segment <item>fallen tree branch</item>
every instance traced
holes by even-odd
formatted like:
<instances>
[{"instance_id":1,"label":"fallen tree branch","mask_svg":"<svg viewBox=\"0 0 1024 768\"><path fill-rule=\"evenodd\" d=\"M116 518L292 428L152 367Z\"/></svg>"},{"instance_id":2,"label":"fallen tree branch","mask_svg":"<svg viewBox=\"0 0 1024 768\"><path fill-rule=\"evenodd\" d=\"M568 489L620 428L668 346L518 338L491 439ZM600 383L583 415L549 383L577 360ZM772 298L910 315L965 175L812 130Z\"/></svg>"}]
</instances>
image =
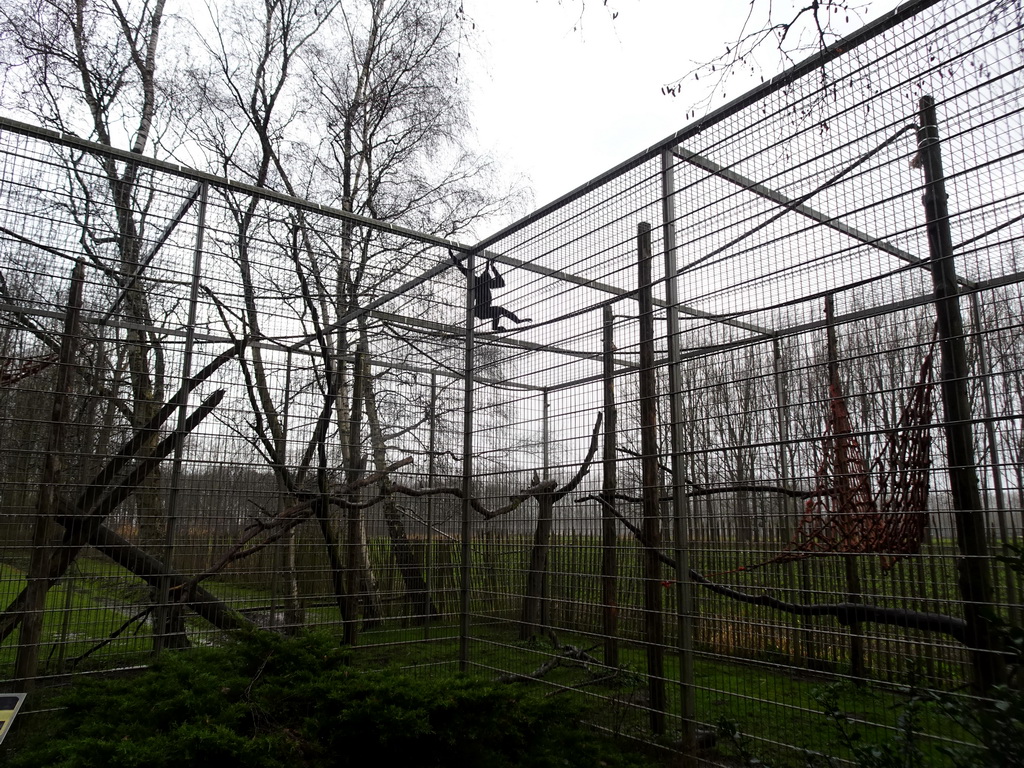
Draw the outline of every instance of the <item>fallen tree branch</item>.
<instances>
[{"instance_id":1,"label":"fallen tree branch","mask_svg":"<svg viewBox=\"0 0 1024 768\"><path fill-rule=\"evenodd\" d=\"M799 616L832 616L845 627L858 623L872 623L946 634L966 645L966 625L964 620L944 614L896 608L889 608L860 603L806 604L786 602L767 594L753 595L734 588L713 582L691 567L687 573L693 582L712 592L746 604L766 607ZM642 531L605 500L599 496L589 496L585 500L596 500L614 515L637 539L645 548L651 548L644 539ZM661 562L673 568L677 567L676 561L659 549L657 553Z\"/></svg>"},{"instance_id":2,"label":"fallen tree branch","mask_svg":"<svg viewBox=\"0 0 1024 768\"><path fill-rule=\"evenodd\" d=\"M159 443L151 454L140 460L117 486L110 486L120 469L128 465L146 440L139 435L150 434L175 410L174 402L184 403L184 388L123 446L73 504L63 500L58 500L58 520L65 528L62 544L51 557L48 570L49 586L55 585L89 542L90 532L131 495L188 434L211 413L225 395L224 390L218 390L206 398L186 420L184 430L172 434ZM0 642L4 641L22 621L26 609L28 592L26 587L0 614ZM198 386L199 378L191 380L189 386Z\"/></svg>"},{"instance_id":3,"label":"fallen tree branch","mask_svg":"<svg viewBox=\"0 0 1024 768\"><path fill-rule=\"evenodd\" d=\"M202 618L222 630L254 629L257 625L230 607L214 595L197 585L186 591L181 588L190 581L186 577L100 523L87 528L88 544L114 562L142 579L153 588L159 588L165 578L170 580L173 591L179 592L182 601ZM58 522L64 523L67 519L58 517Z\"/></svg>"},{"instance_id":4,"label":"fallen tree branch","mask_svg":"<svg viewBox=\"0 0 1024 768\"><path fill-rule=\"evenodd\" d=\"M567 662L571 662L575 666L581 666L585 668L590 664L601 664L601 661L590 655L589 650L593 650L593 648L586 650L568 644L559 648L560 654L545 662L532 672L520 674L512 673L498 677L498 682L508 684L520 682L526 682L543 678L551 671Z\"/></svg>"},{"instance_id":5,"label":"fallen tree branch","mask_svg":"<svg viewBox=\"0 0 1024 768\"><path fill-rule=\"evenodd\" d=\"M128 619L118 628L111 633L108 637L99 642L83 653L69 660L69 664L72 668L92 654L101 649L115 640L126 630L133 624L141 621L153 611L155 606L150 605L145 608Z\"/></svg>"},{"instance_id":6,"label":"fallen tree branch","mask_svg":"<svg viewBox=\"0 0 1024 768\"><path fill-rule=\"evenodd\" d=\"M231 564L253 555L281 538L297 525L313 516L317 504L323 502L323 496L310 494L310 497L292 506L265 522L258 520L248 526L242 537L215 563L202 573L197 575L177 588L186 590L215 575ZM393 472L413 462L412 457L408 457L390 465L383 471L371 474L337 488L327 497L329 502L341 506L351 506L345 497L361 488L375 484L384 480ZM254 538L267 531L273 531L265 539L251 546L247 546ZM373 500L384 499L383 494Z\"/></svg>"}]
</instances>

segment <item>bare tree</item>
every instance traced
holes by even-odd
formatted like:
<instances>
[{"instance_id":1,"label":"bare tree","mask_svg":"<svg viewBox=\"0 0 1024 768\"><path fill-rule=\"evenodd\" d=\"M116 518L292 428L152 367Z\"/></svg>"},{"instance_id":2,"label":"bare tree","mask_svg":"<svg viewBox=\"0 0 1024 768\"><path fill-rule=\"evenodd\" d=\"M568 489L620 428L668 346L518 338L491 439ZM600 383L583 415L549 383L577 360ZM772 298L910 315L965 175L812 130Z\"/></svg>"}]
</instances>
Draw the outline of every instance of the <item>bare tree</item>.
<instances>
[{"instance_id":1,"label":"bare tree","mask_svg":"<svg viewBox=\"0 0 1024 768\"><path fill-rule=\"evenodd\" d=\"M74 133L81 133L106 146L126 148L143 155L150 149L158 107L157 72L159 43L164 16L164 0L148 3L122 3L118 0L65 2L53 0L29 0L5 4L0 11L0 37L6 41L3 60L7 62L9 81L18 84L14 105L33 114L43 125ZM131 422L135 428L148 420L163 399L163 383L159 374L163 354L157 335L145 329L152 326L152 308L144 279L140 279L143 240L146 227L146 193L137 165L117 161L113 157L69 158L69 183L90 187L92 174L75 166L99 162L114 220L107 221L86 208L75 212L83 225L81 243L93 265L114 285L123 298L118 311L131 322L124 339L131 384ZM139 518L143 541L154 543L162 539L162 509L158 492L159 474L155 472L139 495ZM85 207L97 190L84 189Z\"/></svg>"},{"instance_id":2,"label":"bare tree","mask_svg":"<svg viewBox=\"0 0 1024 768\"><path fill-rule=\"evenodd\" d=\"M5 4L0 11L0 34L9 90L8 105L34 116L43 125L90 138L103 145L142 155L153 149L161 105L157 77L165 1L135 2L128 0L27 0ZM125 360L128 376L127 404L123 409L132 430L150 421L164 400L164 349L153 324L154 308L145 274L145 247L153 192L140 165L107 155L68 154L64 154L68 187L74 188L71 216L80 226L79 242L87 263L107 282L111 303L108 313L125 319L123 337L112 341L117 355ZM164 543L166 527L159 467L148 475L135 496L140 543L151 548ZM108 387L96 377L89 384L96 394L119 397L117 375ZM180 615L174 626L166 629L172 644L187 644ZM155 450L158 437L154 433L142 452ZM97 364L103 355L102 343L96 352ZM109 430L100 430L95 434L110 436Z\"/></svg>"},{"instance_id":3,"label":"bare tree","mask_svg":"<svg viewBox=\"0 0 1024 768\"><path fill-rule=\"evenodd\" d=\"M374 0L346 6L297 0L271 0L255 15L239 6L210 6L209 63L194 67L189 78L192 104L203 104L187 133L222 171L262 186L317 199L350 212L449 236L463 232L486 215L506 209L508 196L494 185L494 166L464 149L468 126L464 96L458 84L457 15L451 3ZM397 277L428 263L424 248L346 221L313 220L301 211L281 214L259 200L226 198L236 225L231 245L242 283L244 332L255 339L266 338L258 304L265 289L293 295L294 320L309 332L312 367L291 369L316 388L325 403L315 429L306 434L301 457L288 458L282 403L263 352L256 347L247 355L246 366L258 444L278 476L282 500L310 481L325 490L336 465L353 480L363 469L367 452L378 466L387 462L388 434L379 424L393 422L404 435L427 410L403 407L377 384L373 360L391 358L402 350L393 331L363 316L357 329L342 319L357 317L367 295L384 293ZM379 611L359 504L346 512L347 562L342 564L340 535L326 503L317 515L334 572L360 573L364 615L373 618ZM408 556L409 545L401 516L386 502L384 510L396 557L410 594L421 593L422 582ZM270 267L288 285L269 282L253 248L269 242L288 259ZM334 580L340 603L352 613L355 584ZM427 284L414 299L425 312L437 305Z\"/></svg>"},{"instance_id":4,"label":"bare tree","mask_svg":"<svg viewBox=\"0 0 1024 768\"><path fill-rule=\"evenodd\" d=\"M329 137L316 154L316 178L335 191L337 203L344 210L446 236L461 234L487 215L507 209L511 195L494 187L495 175L491 162L464 149L468 126L464 92L458 84L459 60L457 48L459 21L453 3L371 0L354 12L344 8L331 22L333 47L313 47L313 112L321 134ZM317 274L323 281L333 280L333 317L341 318L359 309L364 296L382 292L381 280L416 269L424 254L348 224L341 233L341 247L333 275ZM393 393L382 391L371 374L362 393L371 454L378 471L387 464L389 447L381 425L385 420L406 435L426 415L427 403L414 410L399 405ZM382 506L394 556L417 617L423 618L433 611L400 514L390 496ZM359 341L370 356L404 354L389 328L378 326L375 335L365 316L359 320ZM344 399L339 399L338 422L342 445L352 445L351 467L359 440L344 430L356 420L343 410ZM413 299L423 314L437 312L433 286L425 285ZM337 359L345 359L354 340L344 325L333 335ZM335 46L337 40L345 40L350 54L339 58ZM382 273L378 263L390 260L390 269Z\"/></svg>"},{"instance_id":5,"label":"bare tree","mask_svg":"<svg viewBox=\"0 0 1024 768\"><path fill-rule=\"evenodd\" d=\"M207 18L194 22L213 31L202 36L207 53L187 71L188 91L196 109L195 118L183 129L222 173L241 177L255 185L294 193L286 162L290 137L300 132L301 103L296 94L302 70L301 53L338 5L297 0L271 0L256 7L232 2L207 6ZM247 390L255 418L255 437L269 465L274 469L278 487L278 512L286 508L302 481L308 460L297 478L289 468L287 424L283 414L284 402L275 399L269 366L259 345L252 345L245 360ZM266 239L273 228L272 216L255 196L234 197L229 193L225 198L235 227L230 247L239 271L243 299L242 322L245 335L257 340L265 339L258 299L267 286L259 282L254 244ZM302 623L294 567L294 538L287 539L288 557L287 624ZM318 514L336 581L340 569L332 533L320 509ZM328 378L333 375L333 360L324 358ZM335 584L340 608L344 611L340 582ZM285 242L285 252L296 250L295 243Z\"/></svg>"}]
</instances>

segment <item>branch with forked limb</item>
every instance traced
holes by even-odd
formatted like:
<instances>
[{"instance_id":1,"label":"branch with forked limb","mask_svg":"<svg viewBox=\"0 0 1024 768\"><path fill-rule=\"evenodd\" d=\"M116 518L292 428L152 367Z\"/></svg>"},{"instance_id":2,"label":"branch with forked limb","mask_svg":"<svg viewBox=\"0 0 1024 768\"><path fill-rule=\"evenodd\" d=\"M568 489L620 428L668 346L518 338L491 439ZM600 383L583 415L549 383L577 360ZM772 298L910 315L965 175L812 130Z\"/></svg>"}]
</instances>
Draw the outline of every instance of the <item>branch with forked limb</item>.
<instances>
[{"instance_id":1,"label":"branch with forked limb","mask_svg":"<svg viewBox=\"0 0 1024 768\"><path fill-rule=\"evenodd\" d=\"M207 397L186 420L182 431L175 432L162 440L150 454L143 455L143 450L163 424L186 402L187 396L229 360L237 356L244 345L243 340L223 352L194 376L145 424L135 432L87 485L74 502L58 500L57 520L65 529L61 545L50 557L47 588L55 585L86 546L97 546L97 539L109 532L102 523L117 507L124 503L195 428L212 413L224 396L224 390L216 391ZM27 588L14 598L0 614L0 642L6 639L21 623L27 606ZM223 606L212 614L216 618L227 615L228 609ZM115 549L111 551L118 556L125 553ZM124 545L133 550L138 549L124 541Z\"/></svg>"},{"instance_id":2,"label":"branch with forked limb","mask_svg":"<svg viewBox=\"0 0 1024 768\"><path fill-rule=\"evenodd\" d=\"M966 645L966 623L961 619L943 614L877 606L862 603L808 604L793 603L780 600L767 594L753 595L734 588L713 582L691 567L687 574L693 582L712 592L746 604L766 607L800 616L833 616L845 627L857 623L872 623L946 634ZM642 546L649 548L641 529L598 494L579 498L577 502L596 501L612 514L635 536ZM660 561L672 568L677 568L676 560L659 549L657 554Z\"/></svg>"},{"instance_id":3,"label":"branch with forked limb","mask_svg":"<svg viewBox=\"0 0 1024 768\"><path fill-rule=\"evenodd\" d=\"M257 520L250 524L237 542L204 572L179 585L176 589L183 590L186 594L202 581L215 575L231 564L255 554L281 538L291 530L315 514L317 504L325 501L321 494L309 494L307 498L279 513L268 520ZM386 494L382 493L369 500L355 504L350 501L353 494L359 489L382 482L393 472L411 463L413 459L408 457L388 466L384 471L375 473L335 488L327 498L329 504L347 508L370 506L384 499ZM265 539L253 544L253 540L269 531Z\"/></svg>"},{"instance_id":4,"label":"branch with forked limb","mask_svg":"<svg viewBox=\"0 0 1024 768\"><path fill-rule=\"evenodd\" d=\"M587 453L579 469L570 481L559 489L556 479L543 480L535 476L531 485L509 496L509 503L493 508L488 507L475 497L469 497L470 507L485 519L489 520L512 512L531 498L552 497L552 504L556 503L575 490L589 472L597 451L603 414L598 414ZM393 491L412 497L421 497L437 495L446 495L464 499L465 495L459 486L446 486L418 489L394 483L391 487Z\"/></svg>"}]
</instances>

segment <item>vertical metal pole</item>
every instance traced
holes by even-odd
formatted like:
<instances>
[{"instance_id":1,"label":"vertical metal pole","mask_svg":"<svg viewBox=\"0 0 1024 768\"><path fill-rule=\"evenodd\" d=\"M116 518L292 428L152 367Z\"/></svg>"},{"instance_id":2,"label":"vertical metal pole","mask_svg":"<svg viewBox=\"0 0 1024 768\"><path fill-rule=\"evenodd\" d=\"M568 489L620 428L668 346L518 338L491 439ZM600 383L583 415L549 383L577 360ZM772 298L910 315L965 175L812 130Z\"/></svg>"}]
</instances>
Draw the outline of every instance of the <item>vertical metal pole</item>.
<instances>
[{"instance_id":1,"label":"vertical metal pole","mask_svg":"<svg viewBox=\"0 0 1024 768\"><path fill-rule=\"evenodd\" d=\"M607 666L617 668L619 664L618 643L618 600L617 523L614 512L616 506L617 476L617 410L615 401L614 370L614 330L612 305L605 305L603 312L603 375L604 425L602 505L602 600L604 644L604 662Z\"/></svg>"},{"instance_id":2,"label":"vertical metal pole","mask_svg":"<svg viewBox=\"0 0 1024 768\"><path fill-rule=\"evenodd\" d=\"M540 626L547 632L551 626L550 595L550 541L545 541L544 546L546 550L544 557L544 564L541 571L540 602ZM550 422L549 418L550 408L549 391L546 387L542 392L543 410L542 428L543 456L543 477L546 482L550 477L551 466L550 457ZM539 514L544 515L543 506ZM539 498L537 503L542 504Z\"/></svg>"},{"instance_id":3,"label":"vertical metal pole","mask_svg":"<svg viewBox=\"0 0 1024 768\"><path fill-rule=\"evenodd\" d=\"M272 568L270 589L271 593L271 610L268 624L273 629L277 624L277 600L280 588L279 577L284 574L286 594L282 602L281 615L284 624L291 624L294 618L294 605L298 600L298 594L292 592L295 578L292 555L294 550L294 528L284 537L283 545L275 545L271 562ZM290 399L293 364L293 351L289 350L286 357L285 395L282 410L282 446L284 453L279 458L282 465L286 467L288 463L287 449L289 428ZM279 475L276 479L277 491L276 497L278 514L283 514L286 506L286 492Z\"/></svg>"},{"instance_id":4,"label":"vertical metal pole","mask_svg":"<svg viewBox=\"0 0 1024 768\"><path fill-rule=\"evenodd\" d=\"M984 511L981 501L974 453L970 403L967 388L969 373L950 228L935 104L931 95L920 99L918 158L924 170L925 184L924 204L941 353L941 384L949 475L959 553L958 580L966 625L966 642L970 649L976 690L983 692L1006 681L1006 669L1000 653L998 639L987 613L991 610L993 595L985 533Z\"/></svg>"},{"instance_id":5,"label":"vertical metal pole","mask_svg":"<svg viewBox=\"0 0 1024 768\"><path fill-rule=\"evenodd\" d=\"M972 316L977 340L978 358L985 410L985 428L990 460L997 521L999 529L1001 545L1004 555L1012 555L1012 551L1008 546L1010 539L998 441L995 429L995 412L990 378L991 374L986 341L982 332L982 318L978 293L973 291L970 295ZM1006 580L1007 597L1014 623L1019 623L1020 607L1017 588L1017 576L1012 568L1004 568L1003 572Z\"/></svg>"},{"instance_id":6,"label":"vertical metal pole","mask_svg":"<svg viewBox=\"0 0 1024 768\"><path fill-rule=\"evenodd\" d=\"M428 487L433 487L436 481L436 446L437 388L437 374L432 372L430 388L430 416L428 446ZM426 535L424 561L428 607L433 605L433 496L426 496ZM424 622L424 638L429 639L431 631L432 611L427 610Z\"/></svg>"},{"instance_id":7,"label":"vertical metal pole","mask_svg":"<svg viewBox=\"0 0 1024 768\"><path fill-rule=\"evenodd\" d=\"M659 556L661 543L659 498L660 493L657 434L657 398L654 356L654 322L653 313L651 225L645 221L638 225L637 247L638 251L639 372L642 484L643 581L645 634L650 708L651 731L658 736L666 730L666 697L664 671L664 619L662 611L662 588Z\"/></svg>"},{"instance_id":8,"label":"vertical metal pole","mask_svg":"<svg viewBox=\"0 0 1024 768\"><path fill-rule=\"evenodd\" d=\"M208 183L202 182L200 190L197 229L193 255L188 317L185 338L181 374L181 390L183 394L183 401L177 412L176 432L183 435L188 411L188 382L191 377L191 364L193 355L198 296L208 198ZM167 510L167 524L162 558L166 567L171 569L176 536L177 516L184 447L184 441L179 440L174 451L171 482ZM158 653L169 645L175 610L170 601L171 578L167 576L160 581L159 605L155 615L154 638L154 651ZM184 645L186 639L182 636L174 645Z\"/></svg>"},{"instance_id":9,"label":"vertical metal pole","mask_svg":"<svg viewBox=\"0 0 1024 768\"><path fill-rule=\"evenodd\" d=\"M684 415L682 397L683 382L680 344L681 332L678 308L677 254L675 202L674 158L670 151L661 154L662 174L662 212L665 259L665 297L667 308L667 349L669 381L673 527L676 565L675 590L680 662L679 676L684 753L692 753L696 746L696 710L693 644L695 631L694 589L690 575L690 535L689 524L691 513L685 480L689 475L685 452Z\"/></svg>"},{"instance_id":10,"label":"vertical metal pole","mask_svg":"<svg viewBox=\"0 0 1024 768\"><path fill-rule=\"evenodd\" d=\"M470 501L472 490L473 466L474 344L475 253L470 252L466 261L467 283L465 295L465 315L466 329L464 359L464 405L462 462L463 466L462 491L463 495L461 529L461 569L459 663L462 673L468 672L469 656L471 566L471 506Z\"/></svg>"},{"instance_id":11,"label":"vertical metal pole","mask_svg":"<svg viewBox=\"0 0 1024 768\"><path fill-rule=\"evenodd\" d=\"M787 391L782 382L783 377L781 344L778 337L772 339L773 363L773 380L776 397L776 418L780 442L779 453L780 472L783 483L783 487L788 488L791 482L788 455L789 440L788 403ZM783 503L787 513L785 517L786 524L785 533L789 535L792 522L788 513L792 503L786 499Z\"/></svg>"},{"instance_id":12,"label":"vertical metal pole","mask_svg":"<svg viewBox=\"0 0 1024 768\"><path fill-rule=\"evenodd\" d=\"M776 399L776 413L777 427L780 441L779 452L779 464L783 487L790 488L792 479L788 453L790 440L788 407L788 392L783 380L785 373L780 339L776 337L772 339L773 361L773 376ZM797 658L802 654L806 660L814 657L812 634L809 628L813 620L809 617L793 617L794 630L793 645ZM789 541L799 520L799 509L794 509L794 500L784 497L780 501L783 511L783 531L784 541ZM792 564L783 565L786 588L792 592L800 592L803 585L797 585L796 580L800 573ZM797 596L799 601L807 598L807 589L802 597Z\"/></svg>"}]
</instances>

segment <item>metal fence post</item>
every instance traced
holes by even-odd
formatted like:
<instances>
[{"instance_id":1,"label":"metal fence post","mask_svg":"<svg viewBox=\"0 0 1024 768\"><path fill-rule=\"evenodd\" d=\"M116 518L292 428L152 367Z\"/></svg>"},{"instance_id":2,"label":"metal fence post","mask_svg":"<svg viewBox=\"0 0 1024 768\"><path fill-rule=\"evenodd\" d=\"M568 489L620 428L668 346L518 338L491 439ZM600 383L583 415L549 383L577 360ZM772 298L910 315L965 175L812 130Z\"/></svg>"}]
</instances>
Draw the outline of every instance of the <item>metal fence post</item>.
<instances>
[{"instance_id":1,"label":"metal fence post","mask_svg":"<svg viewBox=\"0 0 1024 768\"><path fill-rule=\"evenodd\" d=\"M678 309L678 293L675 220L675 198L674 157L670 151L661 154L663 241L665 260L665 293L667 320L667 350L669 383L673 518L676 570L676 614L680 660L679 676L683 741L688 752L696 747L696 713L693 651L695 616L693 586L689 573L690 534L689 525L691 514L686 488L688 473L683 418L681 354L679 346L681 333Z\"/></svg>"},{"instance_id":2,"label":"metal fence post","mask_svg":"<svg viewBox=\"0 0 1024 768\"><path fill-rule=\"evenodd\" d=\"M200 184L200 193L197 228L193 256L188 315L180 377L183 401L177 412L176 432L183 435L188 411L188 382L191 377L191 365L194 347L199 285L209 190L208 184L204 182ZM171 640L175 624L175 615L181 609L171 604L170 593L172 586L170 576L165 576L161 580L158 605L154 615L154 651L158 653L167 647L182 647L187 645L187 639L182 633L175 642ZM166 567L171 568L175 542L184 446L184 440L179 440L174 451L167 511L167 521L162 558Z\"/></svg>"},{"instance_id":3,"label":"metal fence post","mask_svg":"<svg viewBox=\"0 0 1024 768\"><path fill-rule=\"evenodd\" d=\"M428 486L433 487L436 481L437 437L437 373L431 373L428 445ZM426 520L424 566L428 606L433 605L433 546L434 542L433 533L433 497L428 495L426 499ZM424 639L430 639L433 611L428 610L424 619Z\"/></svg>"},{"instance_id":4,"label":"metal fence post","mask_svg":"<svg viewBox=\"0 0 1024 768\"><path fill-rule=\"evenodd\" d=\"M985 411L985 427L996 509L996 516L1000 539L1000 545L1004 555L1011 555L1012 551L1007 545L1011 539L1008 522L999 448L995 425L995 412L990 378L992 374L989 359L986 341L982 332L982 318L978 293L973 291L970 295L971 313L975 331L978 354L978 361ZM1014 622L1019 624L1020 610L1017 585L1017 575L1012 568L1003 569L1006 588L1006 596Z\"/></svg>"},{"instance_id":5,"label":"metal fence post","mask_svg":"<svg viewBox=\"0 0 1024 768\"><path fill-rule=\"evenodd\" d=\"M638 262L639 378L642 484L643 580L644 618L651 729L654 734L663 734L666 728L666 698L664 668L664 621L662 609L662 585L660 565L661 531L659 505L661 486L659 480L657 432L657 389L655 381L651 225L642 221L638 226L637 244Z\"/></svg>"},{"instance_id":6,"label":"metal fence post","mask_svg":"<svg viewBox=\"0 0 1024 768\"><path fill-rule=\"evenodd\" d=\"M475 253L470 252L466 261L467 280L465 318L466 323L464 365L463 448L462 458L463 468L462 487L461 556L460 572L461 578L460 611L459 664L461 673L468 672L469 654L471 567L471 504L473 461L473 426L474 386L473 382L474 354Z\"/></svg>"},{"instance_id":7,"label":"metal fence post","mask_svg":"<svg viewBox=\"0 0 1024 768\"><path fill-rule=\"evenodd\" d=\"M550 427L549 414L550 410L549 391L547 387L542 392L542 465L543 469L542 476L545 481L550 479L550 471L551 467L550 458Z\"/></svg>"}]
</instances>

